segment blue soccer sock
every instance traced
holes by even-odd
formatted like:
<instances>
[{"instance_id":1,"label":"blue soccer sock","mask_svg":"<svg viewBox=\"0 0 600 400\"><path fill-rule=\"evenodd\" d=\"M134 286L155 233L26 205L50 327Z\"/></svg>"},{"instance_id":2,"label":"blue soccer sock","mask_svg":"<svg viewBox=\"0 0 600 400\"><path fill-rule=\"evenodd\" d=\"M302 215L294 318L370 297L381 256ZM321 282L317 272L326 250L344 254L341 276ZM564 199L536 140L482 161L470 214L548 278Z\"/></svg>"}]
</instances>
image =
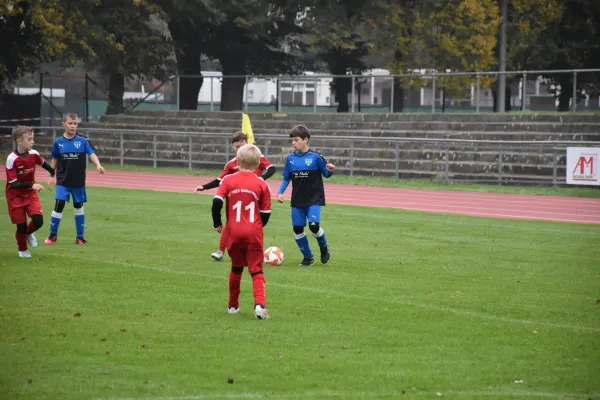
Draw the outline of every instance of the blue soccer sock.
<instances>
[{"instance_id":1,"label":"blue soccer sock","mask_svg":"<svg viewBox=\"0 0 600 400\"><path fill-rule=\"evenodd\" d=\"M75 209L75 214L76 234L77 238L84 238L85 222L84 208L82 206L81 208Z\"/></svg>"},{"instance_id":2,"label":"blue soccer sock","mask_svg":"<svg viewBox=\"0 0 600 400\"><path fill-rule=\"evenodd\" d=\"M298 246L304 257L305 258L311 258L313 257L309 244L308 240L305 233L300 233L302 234L295 234L295 239Z\"/></svg>"},{"instance_id":3,"label":"blue soccer sock","mask_svg":"<svg viewBox=\"0 0 600 400\"><path fill-rule=\"evenodd\" d=\"M50 235L57 235L61 219L62 219L63 215L64 214L53 211L51 215L50 231Z\"/></svg>"},{"instance_id":4,"label":"blue soccer sock","mask_svg":"<svg viewBox=\"0 0 600 400\"><path fill-rule=\"evenodd\" d=\"M319 231L317 233L313 233L313 235L317 240L320 249L321 248L322 249L326 247L327 245L327 240L323 229L319 227Z\"/></svg>"}]
</instances>

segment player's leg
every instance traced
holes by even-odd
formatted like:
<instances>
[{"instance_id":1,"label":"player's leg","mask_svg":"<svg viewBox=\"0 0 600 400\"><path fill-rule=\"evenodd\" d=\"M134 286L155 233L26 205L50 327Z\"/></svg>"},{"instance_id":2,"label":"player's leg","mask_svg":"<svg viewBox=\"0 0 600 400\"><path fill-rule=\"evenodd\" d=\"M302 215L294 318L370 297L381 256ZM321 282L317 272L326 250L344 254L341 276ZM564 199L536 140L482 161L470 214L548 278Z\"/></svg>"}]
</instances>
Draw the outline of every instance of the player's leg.
<instances>
[{"instance_id":1,"label":"player's leg","mask_svg":"<svg viewBox=\"0 0 600 400\"><path fill-rule=\"evenodd\" d=\"M223 259L225 248L226 250L227 234L227 226L226 223L223 227L220 237L219 245L219 249L215 252L211 254L211 257L217 261L221 261Z\"/></svg>"},{"instance_id":2,"label":"player's leg","mask_svg":"<svg viewBox=\"0 0 600 400\"><path fill-rule=\"evenodd\" d=\"M43 214L41 204L36 193L32 198L30 203L26 207L26 212L29 216L31 220L27 227L27 240L30 246L34 248L38 247L38 242L36 237L34 233L38 230L43 226Z\"/></svg>"},{"instance_id":3,"label":"player's leg","mask_svg":"<svg viewBox=\"0 0 600 400\"><path fill-rule=\"evenodd\" d=\"M245 264L245 254L244 249L234 242L228 250L229 255L231 260L232 266L229 276L229 289L228 312L230 314L235 314L239 313L239 298L241 291L241 283L242 275Z\"/></svg>"},{"instance_id":4,"label":"player's leg","mask_svg":"<svg viewBox=\"0 0 600 400\"><path fill-rule=\"evenodd\" d=\"M15 238L17 242L18 249L18 253L19 257L26 258L30 258L32 254L28 251L27 244L27 232L26 213L25 206L13 207L9 207L9 215L12 223L16 225L16 229Z\"/></svg>"},{"instance_id":5,"label":"player's leg","mask_svg":"<svg viewBox=\"0 0 600 400\"><path fill-rule=\"evenodd\" d=\"M320 217L321 207L317 205L312 205L314 206L309 207L308 216L308 220L309 228L313 235L317 240L320 249L321 257L321 263L325 264L329 261L330 257L330 253L328 248L326 236L324 231L320 225Z\"/></svg>"},{"instance_id":6,"label":"player's leg","mask_svg":"<svg viewBox=\"0 0 600 400\"><path fill-rule=\"evenodd\" d=\"M45 241L45 245L50 245L56 242L59 228L63 216L63 212L66 202L70 201L70 191L67 187L60 185L56 185L55 190L55 206L51 215L50 228L50 233L49 237Z\"/></svg>"},{"instance_id":7,"label":"player's leg","mask_svg":"<svg viewBox=\"0 0 600 400\"><path fill-rule=\"evenodd\" d=\"M246 261L248 266L248 270L252 277L253 293L255 305L255 315L257 319L265 319L270 318L266 306L266 291L265 280L263 270L264 256L263 251L263 247L261 243L252 243L249 247L246 254Z\"/></svg>"},{"instance_id":8,"label":"player's leg","mask_svg":"<svg viewBox=\"0 0 600 400\"><path fill-rule=\"evenodd\" d=\"M314 258L311 250L309 244L308 240L304 231L304 227L306 224L306 219L308 208L304 208L292 207L292 223L293 229L295 236L295 240L303 256L303 259L300 265L303 266L311 266L314 262Z\"/></svg>"},{"instance_id":9,"label":"player's leg","mask_svg":"<svg viewBox=\"0 0 600 400\"><path fill-rule=\"evenodd\" d=\"M84 245L88 242L84 239L85 223L84 207L83 205L87 200L86 194L86 190L85 186L80 186L82 187L73 188L72 191L76 230L76 244Z\"/></svg>"}]
</instances>

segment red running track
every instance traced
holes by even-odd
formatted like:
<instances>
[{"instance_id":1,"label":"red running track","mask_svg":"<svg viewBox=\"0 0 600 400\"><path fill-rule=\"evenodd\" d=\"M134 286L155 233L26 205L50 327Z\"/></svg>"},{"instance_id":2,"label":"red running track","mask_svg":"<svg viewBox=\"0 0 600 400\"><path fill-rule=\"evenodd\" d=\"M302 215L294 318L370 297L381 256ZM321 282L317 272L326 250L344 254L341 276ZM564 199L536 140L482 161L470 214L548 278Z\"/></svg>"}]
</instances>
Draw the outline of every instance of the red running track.
<instances>
[{"instance_id":1,"label":"red running track","mask_svg":"<svg viewBox=\"0 0 600 400\"><path fill-rule=\"evenodd\" d=\"M594 224L600 224L600 199L537 195L530 195L410 189L349 185L326 183L326 198L329 203L381 207L497 218L540 220ZM87 175L88 186L115 187L129 189L145 189L162 191L192 193L197 186L211 181L215 177L116 171L109 171L103 175L90 170ZM280 181L268 180L274 195L277 191ZM285 198L289 200L291 188L288 187ZM215 189L199 193L206 194L214 194ZM45 171L41 171L40 176L47 176Z\"/></svg>"}]
</instances>

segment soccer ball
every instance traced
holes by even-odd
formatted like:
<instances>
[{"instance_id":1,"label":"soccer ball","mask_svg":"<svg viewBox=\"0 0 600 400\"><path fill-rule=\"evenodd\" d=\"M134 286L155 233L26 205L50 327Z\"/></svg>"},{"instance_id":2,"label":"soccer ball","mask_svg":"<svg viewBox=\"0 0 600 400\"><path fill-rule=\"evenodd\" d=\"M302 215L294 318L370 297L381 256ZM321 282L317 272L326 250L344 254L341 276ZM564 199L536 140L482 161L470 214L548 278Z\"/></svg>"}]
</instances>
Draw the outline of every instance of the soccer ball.
<instances>
[{"instance_id":1,"label":"soccer ball","mask_svg":"<svg viewBox=\"0 0 600 400\"><path fill-rule=\"evenodd\" d=\"M269 265L278 266L279 266L283 263L284 259L284 255L282 251L282 250L277 247L270 247L265 250L264 255L264 262Z\"/></svg>"}]
</instances>

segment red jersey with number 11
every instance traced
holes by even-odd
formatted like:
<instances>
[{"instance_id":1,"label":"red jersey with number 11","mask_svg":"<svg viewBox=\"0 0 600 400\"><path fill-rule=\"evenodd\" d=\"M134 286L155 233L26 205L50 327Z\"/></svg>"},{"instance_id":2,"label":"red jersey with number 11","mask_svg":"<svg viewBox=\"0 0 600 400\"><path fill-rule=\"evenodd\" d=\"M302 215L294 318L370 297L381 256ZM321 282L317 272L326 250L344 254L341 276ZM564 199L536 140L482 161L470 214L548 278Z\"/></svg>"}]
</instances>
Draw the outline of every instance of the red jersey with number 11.
<instances>
[{"instance_id":1,"label":"red jersey with number 11","mask_svg":"<svg viewBox=\"0 0 600 400\"><path fill-rule=\"evenodd\" d=\"M227 234L228 235L226 247L230 248L232 243L259 243L262 247L263 241L263 228L260 213L271 213L271 195L269 186L263 179L257 176L253 172L241 171L224 177L219 186L215 197L220 198L226 202Z\"/></svg>"}]
</instances>

